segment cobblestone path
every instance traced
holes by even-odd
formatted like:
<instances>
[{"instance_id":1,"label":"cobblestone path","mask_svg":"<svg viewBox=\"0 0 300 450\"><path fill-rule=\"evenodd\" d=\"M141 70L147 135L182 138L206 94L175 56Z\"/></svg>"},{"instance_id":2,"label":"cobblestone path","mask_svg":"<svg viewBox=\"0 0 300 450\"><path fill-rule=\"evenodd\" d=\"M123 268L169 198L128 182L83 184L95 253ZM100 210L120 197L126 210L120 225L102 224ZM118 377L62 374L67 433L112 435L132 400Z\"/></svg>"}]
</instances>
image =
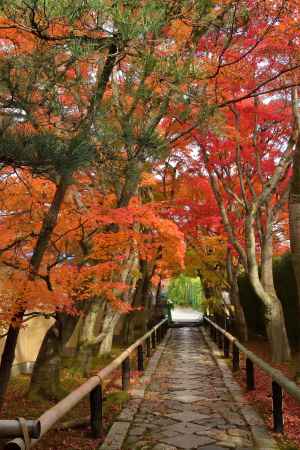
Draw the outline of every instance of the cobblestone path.
<instances>
[{"instance_id":1,"label":"cobblestone path","mask_svg":"<svg viewBox=\"0 0 300 450\"><path fill-rule=\"evenodd\" d=\"M204 341L202 335L197 329L189 328L171 329L171 336L143 400L141 406L132 423L122 450L171 450L182 449L225 450L231 448L242 450L247 449L255 449L249 428L239 412L238 408L224 384L221 373Z\"/></svg>"}]
</instances>

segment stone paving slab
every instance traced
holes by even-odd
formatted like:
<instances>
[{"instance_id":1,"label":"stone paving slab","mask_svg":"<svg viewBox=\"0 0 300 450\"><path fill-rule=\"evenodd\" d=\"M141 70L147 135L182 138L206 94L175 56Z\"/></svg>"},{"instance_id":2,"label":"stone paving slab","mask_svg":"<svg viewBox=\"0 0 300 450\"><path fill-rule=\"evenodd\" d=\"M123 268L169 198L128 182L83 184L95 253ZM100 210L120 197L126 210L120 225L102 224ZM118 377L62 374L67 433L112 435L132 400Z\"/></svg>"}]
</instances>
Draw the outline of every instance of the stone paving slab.
<instances>
[{"instance_id":1,"label":"stone paving slab","mask_svg":"<svg viewBox=\"0 0 300 450\"><path fill-rule=\"evenodd\" d=\"M100 450L181 450L185 449L210 450L226 450L231 449L242 450L259 449L268 450L276 447L268 446L271 441L267 441L268 436L265 429L261 428L261 421L259 425L262 433L261 446L253 436L252 429L241 409L244 405L249 413L256 417L255 413L249 405L245 405L237 395L238 388L229 372L224 371L219 366L214 354L214 348L209 348L209 344L204 336L197 328L174 328L169 331L169 341L152 364L152 377L147 389L139 389L137 395L129 403L128 407L121 414L118 419L119 426L111 428L109 435L112 445L106 440ZM118 438L118 447L113 435L118 435L120 428L125 438L122 444ZM231 387L236 394L232 396ZM150 380L148 372L146 380Z\"/></svg>"}]
</instances>

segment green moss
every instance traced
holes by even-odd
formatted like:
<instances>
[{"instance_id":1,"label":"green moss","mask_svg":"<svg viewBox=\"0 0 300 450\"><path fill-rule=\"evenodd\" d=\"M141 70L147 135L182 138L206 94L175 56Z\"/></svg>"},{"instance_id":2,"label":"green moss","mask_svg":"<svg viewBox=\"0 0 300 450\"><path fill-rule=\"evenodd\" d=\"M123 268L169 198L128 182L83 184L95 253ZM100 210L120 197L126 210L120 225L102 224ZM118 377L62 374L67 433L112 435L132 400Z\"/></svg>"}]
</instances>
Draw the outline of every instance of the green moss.
<instances>
[{"instance_id":1,"label":"green moss","mask_svg":"<svg viewBox=\"0 0 300 450\"><path fill-rule=\"evenodd\" d=\"M299 450L299 447L294 445L295 444L284 443L280 443L279 446L279 450Z\"/></svg>"},{"instance_id":2,"label":"green moss","mask_svg":"<svg viewBox=\"0 0 300 450\"><path fill-rule=\"evenodd\" d=\"M126 392L122 391L118 391L107 395L104 405L104 413L105 411L105 410L109 410L113 407L117 407L118 408L122 407L123 404L127 402L129 398L129 394Z\"/></svg>"}]
</instances>

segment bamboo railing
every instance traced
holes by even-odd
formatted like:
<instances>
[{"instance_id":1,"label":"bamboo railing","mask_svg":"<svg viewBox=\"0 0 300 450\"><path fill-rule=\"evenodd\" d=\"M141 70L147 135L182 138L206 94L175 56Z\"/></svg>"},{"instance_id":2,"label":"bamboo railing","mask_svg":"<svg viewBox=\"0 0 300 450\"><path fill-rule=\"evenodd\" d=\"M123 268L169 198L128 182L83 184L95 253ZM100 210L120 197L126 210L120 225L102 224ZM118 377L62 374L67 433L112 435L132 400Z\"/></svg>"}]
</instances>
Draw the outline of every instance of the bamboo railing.
<instances>
[{"instance_id":1,"label":"bamboo railing","mask_svg":"<svg viewBox=\"0 0 300 450\"><path fill-rule=\"evenodd\" d=\"M15 437L15 439L5 444L4 450L27 450L32 447L62 418L83 399L88 395L90 396L90 421L93 438L99 437L102 431L103 381L115 370L122 364L122 389L127 390L130 380L130 355L137 349L137 355L138 371L144 371L144 350L143 346L146 342L146 353L149 358L151 351L163 339L168 327L168 319L166 318L160 322L128 348L108 365L68 395L54 406L42 414L33 425L32 421L16 420L9 421L0 420L0 437ZM38 437L32 433L31 429L40 430Z\"/></svg>"},{"instance_id":2,"label":"bamboo railing","mask_svg":"<svg viewBox=\"0 0 300 450\"><path fill-rule=\"evenodd\" d=\"M272 378L272 392L273 414L273 426L275 432L283 432L284 428L283 394L283 390L300 402L300 389L294 382L289 379L279 370L274 368L248 349L242 344L232 335L207 317L204 317L204 322L209 328L211 337L224 352L224 357L227 358L231 355L232 361L232 370L235 371L239 370L240 366L240 351L246 356L246 382L248 390L255 390L255 365L261 369ZM231 353L230 350L230 343L231 345Z\"/></svg>"}]
</instances>

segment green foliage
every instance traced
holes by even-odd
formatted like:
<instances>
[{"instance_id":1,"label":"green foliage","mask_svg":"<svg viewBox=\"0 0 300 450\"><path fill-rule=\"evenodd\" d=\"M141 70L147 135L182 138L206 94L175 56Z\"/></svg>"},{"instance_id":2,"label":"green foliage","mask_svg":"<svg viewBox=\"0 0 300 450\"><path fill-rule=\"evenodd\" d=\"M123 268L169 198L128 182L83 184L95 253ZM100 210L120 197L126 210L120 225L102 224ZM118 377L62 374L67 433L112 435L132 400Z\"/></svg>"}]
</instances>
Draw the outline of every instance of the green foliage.
<instances>
[{"instance_id":1,"label":"green foliage","mask_svg":"<svg viewBox=\"0 0 300 450\"><path fill-rule=\"evenodd\" d=\"M224 314L224 304L218 296L214 295L207 297L203 297L203 299L201 305L201 309L204 313L208 311L211 313L223 316Z\"/></svg>"},{"instance_id":2,"label":"green foliage","mask_svg":"<svg viewBox=\"0 0 300 450\"><path fill-rule=\"evenodd\" d=\"M115 408L121 408L123 404L129 400L129 395L127 392L121 391L117 391L119 392L114 392L107 395L106 400L104 404L104 412L111 409L112 407Z\"/></svg>"},{"instance_id":3,"label":"green foliage","mask_svg":"<svg viewBox=\"0 0 300 450\"><path fill-rule=\"evenodd\" d=\"M167 11L165 2L160 0L149 1L142 5L140 1L134 0L129 1L117 0L110 2L106 0L62 0L58 1L54 0L30 0L26 3L22 0L2 0L0 6L0 10L9 17L24 22L31 20L30 11L42 11L45 18L49 21L57 19L64 18L71 24L76 24L76 21L92 11L97 15L97 23L98 29L106 29L108 23L114 26L114 32L117 31L118 35L125 41L138 38L148 33L157 33L165 23Z\"/></svg>"},{"instance_id":4,"label":"green foliage","mask_svg":"<svg viewBox=\"0 0 300 450\"><path fill-rule=\"evenodd\" d=\"M198 14L201 16L208 14L213 6L213 2L210 0L197 0L196 2L196 6Z\"/></svg>"},{"instance_id":5,"label":"green foliage","mask_svg":"<svg viewBox=\"0 0 300 450\"><path fill-rule=\"evenodd\" d=\"M74 138L69 141L60 139L51 134L30 135L28 136L20 134L18 136L12 135L3 135L0 142L0 157L2 165L10 165L16 167L29 167L35 174L52 176L61 175L67 172L72 173L80 167L85 166L93 160L95 156L95 147L79 137Z\"/></svg>"},{"instance_id":6,"label":"green foliage","mask_svg":"<svg viewBox=\"0 0 300 450\"><path fill-rule=\"evenodd\" d=\"M188 277L182 274L177 278L173 279L170 283L168 289L168 296L175 304L192 306L194 308L199 308L201 304L202 300L202 288L201 283L199 278L194 278Z\"/></svg>"},{"instance_id":7,"label":"green foliage","mask_svg":"<svg viewBox=\"0 0 300 450\"><path fill-rule=\"evenodd\" d=\"M290 342L292 346L296 345L300 338L299 319L299 314L297 304L298 302L296 281L292 265L291 253L286 253L280 258L274 258L273 267L274 281L277 294L282 303L287 326L287 330Z\"/></svg>"},{"instance_id":8,"label":"green foliage","mask_svg":"<svg viewBox=\"0 0 300 450\"><path fill-rule=\"evenodd\" d=\"M261 335L266 336L266 333L264 319L264 307L260 298L256 294L249 280L247 275L244 273L239 276L238 281L240 300L244 310L246 320L249 330L253 333L257 335Z\"/></svg>"}]
</instances>

